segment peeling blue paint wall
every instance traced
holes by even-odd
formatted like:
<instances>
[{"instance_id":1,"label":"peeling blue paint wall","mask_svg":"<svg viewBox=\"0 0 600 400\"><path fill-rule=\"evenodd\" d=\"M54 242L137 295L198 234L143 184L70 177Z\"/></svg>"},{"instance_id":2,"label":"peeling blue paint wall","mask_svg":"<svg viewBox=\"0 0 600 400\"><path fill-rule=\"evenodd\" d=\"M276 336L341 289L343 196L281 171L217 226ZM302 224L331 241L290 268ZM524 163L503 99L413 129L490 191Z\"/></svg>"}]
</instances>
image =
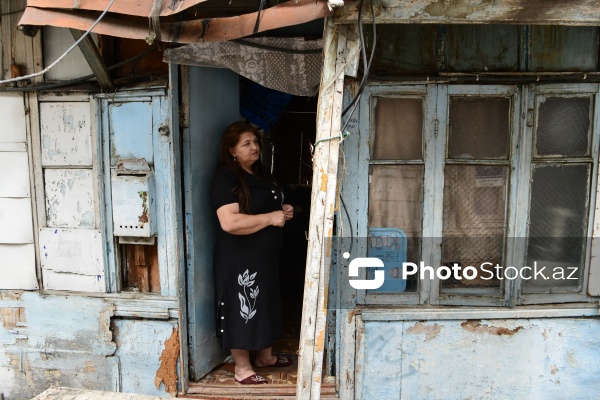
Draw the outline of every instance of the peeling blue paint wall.
<instances>
[{"instance_id":1,"label":"peeling blue paint wall","mask_svg":"<svg viewBox=\"0 0 600 400\"><path fill-rule=\"evenodd\" d=\"M364 335L361 339L364 365L358 366L357 399L541 399L596 399L600 390L600 320L591 318L571 319L532 319L412 321L399 321L389 322L367 321L364 326Z\"/></svg>"},{"instance_id":2,"label":"peeling blue paint wall","mask_svg":"<svg viewBox=\"0 0 600 400\"><path fill-rule=\"evenodd\" d=\"M115 340L118 347L115 354L118 358L121 371L121 392L161 396L165 396L165 387L162 382L157 389L155 379L156 373L160 366L160 358L162 354L165 341L168 340L177 324L177 322L141 320L130 320L120 319L113 322L113 327L115 334Z\"/></svg>"},{"instance_id":3,"label":"peeling blue paint wall","mask_svg":"<svg viewBox=\"0 0 600 400\"><path fill-rule=\"evenodd\" d=\"M162 384L155 388L155 380L165 342L177 327L177 320L136 320L114 316L119 307L110 299L71 295L55 295L47 296L29 292L0 292L0 391L6 400L30 399L53 385L66 386L75 388L137 393L159 396L169 396Z\"/></svg>"},{"instance_id":4,"label":"peeling blue paint wall","mask_svg":"<svg viewBox=\"0 0 600 400\"><path fill-rule=\"evenodd\" d=\"M111 304L99 299L70 296L41 296L35 293L25 292L24 293L0 294L0 310L2 310L2 319L0 323L0 390L6 400L19 399L29 399L53 385L62 385L90 389L118 390L118 359L114 355L116 348L110 329L110 320L114 310ZM18 313L14 320L11 313Z\"/></svg>"}]
</instances>

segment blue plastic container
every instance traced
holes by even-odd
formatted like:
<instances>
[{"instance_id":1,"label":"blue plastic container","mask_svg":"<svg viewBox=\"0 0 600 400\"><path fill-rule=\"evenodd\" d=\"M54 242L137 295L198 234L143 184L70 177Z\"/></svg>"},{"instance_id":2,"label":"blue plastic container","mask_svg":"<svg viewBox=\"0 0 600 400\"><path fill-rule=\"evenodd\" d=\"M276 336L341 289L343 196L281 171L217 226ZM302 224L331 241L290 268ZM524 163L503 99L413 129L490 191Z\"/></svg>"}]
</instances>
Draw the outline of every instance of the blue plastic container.
<instances>
[{"instance_id":1,"label":"blue plastic container","mask_svg":"<svg viewBox=\"0 0 600 400\"><path fill-rule=\"evenodd\" d=\"M406 280L402 279L402 263L406 261L407 255L407 236L401 229L395 228L369 228L369 234L367 251L368 257L372 257L379 258L384 264L385 278L384 283L379 289L369 290L373 292L397 293L406 291ZM374 271L371 269L369 279L374 279Z\"/></svg>"}]
</instances>

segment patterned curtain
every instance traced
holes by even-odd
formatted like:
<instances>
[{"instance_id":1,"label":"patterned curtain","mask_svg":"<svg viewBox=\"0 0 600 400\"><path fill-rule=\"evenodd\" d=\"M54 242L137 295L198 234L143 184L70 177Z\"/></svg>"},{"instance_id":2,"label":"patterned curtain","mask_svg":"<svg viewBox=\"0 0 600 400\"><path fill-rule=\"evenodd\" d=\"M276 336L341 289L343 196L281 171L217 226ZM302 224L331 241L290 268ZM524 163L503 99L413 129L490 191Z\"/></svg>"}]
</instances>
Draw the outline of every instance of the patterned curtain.
<instances>
[{"instance_id":1,"label":"patterned curtain","mask_svg":"<svg viewBox=\"0 0 600 400\"><path fill-rule=\"evenodd\" d=\"M283 38L262 37L243 39L249 44L243 44L239 42L227 42L192 44L173 49L166 49L163 61L178 64L209 67L223 67L228 68L241 75L264 86L278 91L301 96L313 96L318 93L322 63L322 52L317 50L322 49L323 39L313 40L305 40L301 38ZM317 51L313 53L305 53L309 50ZM282 51L277 49L286 49Z\"/></svg>"}]
</instances>

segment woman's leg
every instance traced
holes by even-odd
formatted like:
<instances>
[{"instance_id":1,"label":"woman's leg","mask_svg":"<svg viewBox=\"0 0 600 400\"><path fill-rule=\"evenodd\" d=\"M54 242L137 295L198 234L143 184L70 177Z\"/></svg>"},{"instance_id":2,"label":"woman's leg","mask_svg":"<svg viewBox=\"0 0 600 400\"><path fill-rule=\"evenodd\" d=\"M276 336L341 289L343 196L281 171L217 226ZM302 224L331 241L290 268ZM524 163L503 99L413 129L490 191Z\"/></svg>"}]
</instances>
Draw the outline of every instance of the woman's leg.
<instances>
[{"instance_id":1,"label":"woman's leg","mask_svg":"<svg viewBox=\"0 0 600 400\"><path fill-rule=\"evenodd\" d=\"M237 349L231 349L231 353L235 362L235 379L240 381L254 374L255 373L250 362L249 355L249 351L245 350Z\"/></svg>"},{"instance_id":2,"label":"woman's leg","mask_svg":"<svg viewBox=\"0 0 600 400\"><path fill-rule=\"evenodd\" d=\"M255 363L257 367L262 367L275 364L277 361L277 357L272 354L272 347L271 347L264 349L257 351Z\"/></svg>"}]
</instances>

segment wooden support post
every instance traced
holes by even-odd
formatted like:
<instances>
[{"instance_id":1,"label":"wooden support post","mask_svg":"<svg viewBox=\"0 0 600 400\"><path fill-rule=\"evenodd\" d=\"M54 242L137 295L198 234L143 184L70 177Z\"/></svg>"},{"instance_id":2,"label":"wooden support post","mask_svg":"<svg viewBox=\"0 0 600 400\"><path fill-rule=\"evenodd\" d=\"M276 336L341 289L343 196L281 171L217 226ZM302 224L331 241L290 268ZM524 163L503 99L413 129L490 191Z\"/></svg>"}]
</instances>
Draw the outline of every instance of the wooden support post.
<instances>
[{"instance_id":1,"label":"wooden support post","mask_svg":"<svg viewBox=\"0 0 600 400\"><path fill-rule=\"evenodd\" d=\"M26 0L6 0L0 2L0 11L1 15L0 34L2 38L2 44L0 50L0 55L2 67L2 74L3 79L13 78L38 72L44 68L43 63L41 34L34 37L29 37L17 28L19 21L23 15L21 12L26 8ZM32 82L43 82L43 76L40 75L32 79ZM16 85L26 84L28 81L22 81Z\"/></svg>"},{"instance_id":2,"label":"wooden support post","mask_svg":"<svg viewBox=\"0 0 600 400\"><path fill-rule=\"evenodd\" d=\"M98 49L91 36L88 35L79 43L79 47L82 52L92 71L96 77L100 85L102 91L111 93L115 91L115 87L111 79L106 65ZM77 40L83 35L82 31L75 29L69 29L75 40Z\"/></svg>"},{"instance_id":3,"label":"wooden support post","mask_svg":"<svg viewBox=\"0 0 600 400\"><path fill-rule=\"evenodd\" d=\"M324 63L320 87L313 172L312 201L304 295L297 386L297 399L316 400L320 398L320 389L322 378L323 352L325 347L328 282L332 247L333 224L337 187L338 159L344 73L346 65L346 26L335 27L332 18L327 18L324 39Z\"/></svg>"},{"instance_id":4,"label":"wooden support post","mask_svg":"<svg viewBox=\"0 0 600 400\"><path fill-rule=\"evenodd\" d=\"M132 245L134 254L134 263L137 270L137 278L138 288L140 292L149 292L150 290L148 265L147 267L146 261L145 246L136 244L137 245Z\"/></svg>"}]
</instances>

